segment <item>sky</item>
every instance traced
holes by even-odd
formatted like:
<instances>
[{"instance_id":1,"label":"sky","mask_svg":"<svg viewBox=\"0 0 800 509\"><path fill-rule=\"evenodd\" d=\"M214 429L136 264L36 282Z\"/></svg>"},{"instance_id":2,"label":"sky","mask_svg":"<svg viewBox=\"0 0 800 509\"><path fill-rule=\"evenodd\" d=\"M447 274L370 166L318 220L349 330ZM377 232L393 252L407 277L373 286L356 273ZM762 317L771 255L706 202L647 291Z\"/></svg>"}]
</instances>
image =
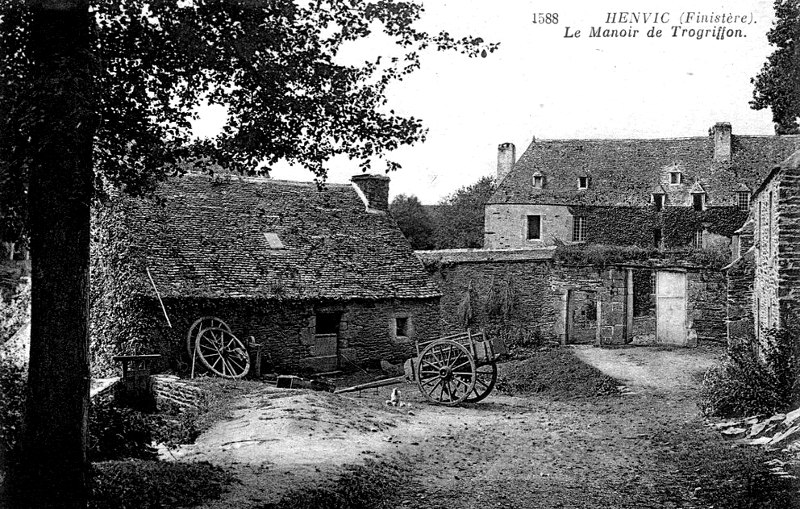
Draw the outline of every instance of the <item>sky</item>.
<instances>
[{"instance_id":1,"label":"sky","mask_svg":"<svg viewBox=\"0 0 800 509\"><path fill-rule=\"evenodd\" d=\"M704 136L715 122L730 121L734 134L774 134L770 110L753 111L748 104L752 97L751 78L757 74L772 51L765 37L774 20L772 0L424 0L425 12L419 26L433 33L443 29L458 37L469 34L500 43L500 49L486 58L471 59L453 52L430 52L423 57L422 68L388 90L389 106L399 113L421 118L429 131L425 143L401 148L390 155L403 169L391 173L390 195L416 195L423 203L433 204L459 188L496 173L498 144L514 142L518 158L535 139L606 138L664 138ZM359 171L355 162L346 159L330 161L329 181L346 182ZM658 13L659 22L619 23L607 23L610 13L628 13ZM200 136L215 131L225 116L221 110L206 110L196 130ZM271 177L290 180L310 180L314 177L302 168L278 165ZM380 42L351 47L344 57L361 62L381 50ZM712 30L719 26L740 32L740 37L698 39L690 30ZM592 29L640 30L635 37L590 37ZM532 23L539 13L558 14L558 24ZM690 11L692 18L712 17L711 23L681 23ZM713 22L714 16L732 14L745 21ZM646 37L651 26L663 31L661 37ZM565 37L581 30L581 37Z\"/></svg>"}]
</instances>

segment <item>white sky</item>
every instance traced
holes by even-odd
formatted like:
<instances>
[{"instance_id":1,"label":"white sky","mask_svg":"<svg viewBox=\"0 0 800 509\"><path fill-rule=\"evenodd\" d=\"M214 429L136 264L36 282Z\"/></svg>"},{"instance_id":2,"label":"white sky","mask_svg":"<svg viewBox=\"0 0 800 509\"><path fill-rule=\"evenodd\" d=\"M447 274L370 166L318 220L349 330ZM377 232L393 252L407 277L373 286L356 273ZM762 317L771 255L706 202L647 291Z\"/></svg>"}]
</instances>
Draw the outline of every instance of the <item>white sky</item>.
<instances>
[{"instance_id":1,"label":"white sky","mask_svg":"<svg viewBox=\"0 0 800 509\"><path fill-rule=\"evenodd\" d=\"M422 27L433 32L444 29L457 37L470 34L501 44L499 50L485 59L471 59L453 52L426 54L421 69L390 89L389 106L399 113L421 118L429 129L427 142L395 151L391 158L402 164L402 170L391 173L391 196L402 193L418 195L422 202L431 204L457 189L496 171L497 144L513 141L520 156L534 136L538 139L577 138L642 138L703 136L716 121L731 121L734 134L773 134L770 111L751 111L752 86L749 80L758 73L771 50L765 38L774 14L771 0L474 0L425 0ZM745 38L721 40L671 37L671 27L684 12L752 14L755 24L730 26L742 29ZM627 28L632 25L604 25L608 12L633 10L670 13L670 24L656 26L665 32L661 39L648 39L643 34L653 24L639 25L640 37L620 39L588 38L590 27ZM330 182L345 182L358 171L356 163L344 160L331 162ZM273 178L310 181L312 176L304 169L283 166L272 173ZM198 134L210 133L219 126L221 111L208 111L197 129ZM558 25L532 24L535 13L558 12ZM379 45L373 44L354 49L350 56L364 61ZM584 33L580 39L563 38L567 25Z\"/></svg>"}]
</instances>

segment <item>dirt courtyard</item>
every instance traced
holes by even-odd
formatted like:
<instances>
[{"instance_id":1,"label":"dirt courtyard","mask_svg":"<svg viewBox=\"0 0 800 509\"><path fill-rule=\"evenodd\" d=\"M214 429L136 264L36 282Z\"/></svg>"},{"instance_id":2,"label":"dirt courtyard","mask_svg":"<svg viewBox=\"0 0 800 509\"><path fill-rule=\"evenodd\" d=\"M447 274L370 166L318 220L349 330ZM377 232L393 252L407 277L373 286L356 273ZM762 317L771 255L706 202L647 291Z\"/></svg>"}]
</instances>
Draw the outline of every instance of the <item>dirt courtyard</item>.
<instances>
[{"instance_id":1,"label":"dirt courtyard","mask_svg":"<svg viewBox=\"0 0 800 509\"><path fill-rule=\"evenodd\" d=\"M172 453L177 461L209 461L229 468L239 480L223 498L202 507L259 507L278 502L289 492L334 484L346 466L370 461L404 466L406 473L386 507L488 508L493 507L592 507L615 508L668 507L730 507L724 502L743 490L758 498L767 481L756 484L751 472L737 475L736 466L772 458L754 450L743 451L706 426L693 400L703 372L721 356L722 349L712 348L674 350L651 348L604 349L582 347L569 349L578 359L617 379L626 389L620 394L592 397L546 392L510 396L497 391L481 403L453 408L427 405L414 385L400 386L403 399L411 406L400 409L383 405L393 387L341 395L267 387L241 399L232 419L219 423L199 438L197 443ZM783 507L779 505L739 505L743 507ZM509 369L510 363L501 365L501 377Z\"/></svg>"}]
</instances>

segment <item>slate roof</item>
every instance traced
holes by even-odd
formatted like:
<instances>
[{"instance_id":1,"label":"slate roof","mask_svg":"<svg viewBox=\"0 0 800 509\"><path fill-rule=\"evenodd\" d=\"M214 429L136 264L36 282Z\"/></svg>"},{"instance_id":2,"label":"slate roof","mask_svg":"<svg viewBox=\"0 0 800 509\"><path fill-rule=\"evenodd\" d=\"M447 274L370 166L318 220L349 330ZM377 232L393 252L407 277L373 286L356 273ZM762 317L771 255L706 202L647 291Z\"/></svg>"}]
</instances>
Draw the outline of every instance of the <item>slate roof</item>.
<instances>
[{"instance_id":1,"label":"slate roof","mask_svg":"<svg viewBox=\"0 0 800 509\"><path fill-rule=\"evenodd\" d=\"M163 208L153 200L121 198L126 229L136 258L137 287L143 294L154 295L144 268L148 268L163 298L254 298L299 300L404 299L439 297L440 293L389 214L369 213L352 185L328 184L326 190L319 192L314 184L251 178L234 178L214 184L208 176L188 175L161 185L155 196L165 201Z\"/></svg>"},{"instance_id":2,"label":"slate roof","mask_svg":"<svg viewBox=\"0 0 800 509\"><path fill-rule=\"evenodd\" d=\"M714 141L712 136L668 139L534 140L521 156L511 171L501 183L489 203L547 204L613 206L643 206L651 204L651 191L661 184L668 195L666 205L691 205L690 189L697 181L707 193L706 205L710 207L736 205L736 192L743 185L754 191L775 165L800 148L800 136L746 136L732 135L731 139L732 153L731 162L714 162ZM680 171L684 177L682 185L669 185L669 171ZM537 171L546 177L544 189L534 188L532 178ZM578 190L577 183L580 176L590 177L590 189Z\"/></svg>"}]
</instances>

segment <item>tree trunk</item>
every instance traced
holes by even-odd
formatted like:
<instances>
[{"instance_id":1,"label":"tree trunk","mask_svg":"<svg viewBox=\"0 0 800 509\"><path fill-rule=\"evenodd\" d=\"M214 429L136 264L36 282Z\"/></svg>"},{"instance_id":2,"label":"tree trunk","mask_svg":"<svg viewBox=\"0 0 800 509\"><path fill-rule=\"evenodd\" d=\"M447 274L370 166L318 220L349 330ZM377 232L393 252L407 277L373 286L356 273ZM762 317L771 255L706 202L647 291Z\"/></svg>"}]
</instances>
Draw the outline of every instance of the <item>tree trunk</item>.
<instances>
[{"instance_id":1,"label":"tree trunk","mask_svg":"<svg viewBox=\"0 0 800 509\"><path fill-rule=\"evenodd\" d=\"M25 420L22 439L17 499L21 507L86 507L88 490L88 465L86 453L86 433L89 385L88 342L88 309L90 206L92 195L92 147L95 125L93 87L93 65L88 0L34 0L30 48L35 68L30 107L32 114L31 161L29 193L32 271L31 345Z\"/></svg>"}]
</instances>

